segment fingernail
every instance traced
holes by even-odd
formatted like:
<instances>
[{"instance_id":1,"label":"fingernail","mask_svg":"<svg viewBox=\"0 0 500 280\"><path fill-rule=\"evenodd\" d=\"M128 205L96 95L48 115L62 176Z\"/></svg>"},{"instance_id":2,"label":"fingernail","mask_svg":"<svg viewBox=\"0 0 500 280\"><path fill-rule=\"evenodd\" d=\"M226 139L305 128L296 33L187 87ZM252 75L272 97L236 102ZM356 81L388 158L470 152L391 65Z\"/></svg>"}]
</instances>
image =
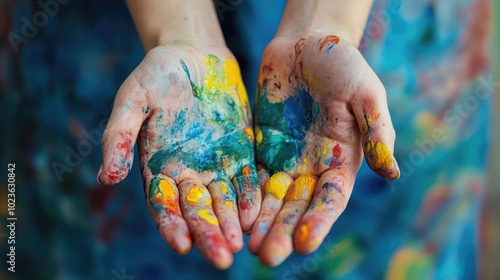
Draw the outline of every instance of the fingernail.
<instances>
[{"instance_id":1,"label":"fingernail","mask_svg":"<svg viewBox=\"0 0 500 280\"><path fill-rule=\"evenodd\" d=\"M397 171L397 177L396 175L395 179L399 179L401 174L399 166L397 161L393 155L393 161L392 163L395 168Z\"/></svg>"},{"instance_id":2,"label":"fingernail","mask_svg":"<svg viewBox=\"0 0 500 280\"><path fill-rule=\"evenodd\" d=\"M101 164L97 174L97 179L96 177L97 182L101 185L103 185L101 181L100 182L99 178L102 172L102 169L103 165Z\"/></svg>"}]
</instances>

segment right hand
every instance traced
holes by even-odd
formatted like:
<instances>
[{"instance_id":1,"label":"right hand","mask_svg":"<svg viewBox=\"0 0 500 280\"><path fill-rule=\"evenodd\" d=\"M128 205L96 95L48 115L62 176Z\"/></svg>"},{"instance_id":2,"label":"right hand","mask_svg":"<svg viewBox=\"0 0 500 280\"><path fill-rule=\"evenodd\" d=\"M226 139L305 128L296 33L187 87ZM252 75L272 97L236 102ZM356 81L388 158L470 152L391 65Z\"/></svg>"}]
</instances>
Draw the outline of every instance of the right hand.
<instances>
[{"instance_id":1,"label":"right hand","mask_svg":"<svg viewBox=\"0 0 500 280\"><path fill-rule=\"evenodd\" d=\"M192 239L201 253L218 268L227 268L232 262L232 253L240 250L243 246L242 231L249 231L259 213L261 202L261 195L256 173L254 158L254 140L249 105L237 62L227 47L200 47L174 42L152 49L141 63L126 80L118 91L111 116L102 140L103 163L97 179L104 185L113 185L124 179L130 170L133 160L133 147L138 136L140 162L147 205L163 239L177 252L186 253L191 249Z\"/></svg>"},{"instance_id":2,"label":"right hand","mask_svg":"<svg viewBox=\"0 0 500 280\"><path fill-rule=\"evenodd\" d=\"M384 178L391 179L399 177L399 170L393 154L395 135L387 105L385 89L377 76L354 45L334 35L317 34L305 37L277 37L269 44L264 52L259 80L255 113L256 151L257 162L263 167L259 173L264 195L261 212L253 228L249 242L249 250L258 255L265 265L276 266L286 259L294 250L302 254L310 253L318 248L348 203L362 159L363 153L370 168Z\"/></svg>"}]
</instances>

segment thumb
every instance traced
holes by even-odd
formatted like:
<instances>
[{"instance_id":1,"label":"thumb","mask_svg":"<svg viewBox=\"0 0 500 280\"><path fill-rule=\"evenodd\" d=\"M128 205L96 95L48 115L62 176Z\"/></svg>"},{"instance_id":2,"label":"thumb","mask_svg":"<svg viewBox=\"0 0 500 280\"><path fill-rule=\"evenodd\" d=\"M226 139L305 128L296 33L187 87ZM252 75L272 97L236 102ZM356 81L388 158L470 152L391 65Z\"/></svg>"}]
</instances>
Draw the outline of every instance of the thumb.
<instances>
[{"instance_id":1,"label":"thumb","mask_svg":"<svg viewBox=\"0 0 500 280\"><path fill-rule=\"evenodd\" d=\"M356 118L361 133L363 150L366 161L371 169L381 176L387 179L392 179L399 178L400 174L399 168L396 160L393 155L395 139L395 133L390 116L387 104L385 88L374 72L370 71L364 81L359 85L350 101L350 104Z\"/></svg>"},{"instance_id":2,"label":"thumb","mask_svg":"<svg viewBox=\"0 0 500 280\"><path fill-rule=\"evenodd\" d=\"M112 112L108 123L102 137L103 162L99 171L97 179L100 184L109 185L117 184L125 178L132 167L134 150L134 145L143 122L149 114L149 109L146 96L146 91L137 77L137 68L125 81L117 92Z\"/></svg>"}]
</instances>

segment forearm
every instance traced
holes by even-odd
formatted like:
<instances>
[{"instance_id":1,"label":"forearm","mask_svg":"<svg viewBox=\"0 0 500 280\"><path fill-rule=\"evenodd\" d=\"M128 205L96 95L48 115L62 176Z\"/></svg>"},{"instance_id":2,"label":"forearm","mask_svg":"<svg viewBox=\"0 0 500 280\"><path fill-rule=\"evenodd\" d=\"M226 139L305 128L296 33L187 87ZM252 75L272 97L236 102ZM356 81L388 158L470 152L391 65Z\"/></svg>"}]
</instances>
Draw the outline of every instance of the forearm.
<instances>
[{"instance_id":1,"label":"forearm","mask_svg":"<svg viewBox=\"0 0 500 280\"><path fill-rule=\"evenodd\" d=\"M360 43L373 0L352 0L348 1L344 0L288 0L285 9L276 37L287 37L306 36L319 33L336 35L350 42L356 46Z\"/></svg>"},{"instance_id":2,"label":"forearm","mask_svg":"<svg viewBox=\"0 0 500 280\"><path fill-rule=\"evenodd\" d=\"M130 11L146 53L152 48L170 41L180 41L187 42L199 45L199 44L215 46L225 46L224 38L219 24L212 0L125 0Z\"/></svg>"}]
</instances>

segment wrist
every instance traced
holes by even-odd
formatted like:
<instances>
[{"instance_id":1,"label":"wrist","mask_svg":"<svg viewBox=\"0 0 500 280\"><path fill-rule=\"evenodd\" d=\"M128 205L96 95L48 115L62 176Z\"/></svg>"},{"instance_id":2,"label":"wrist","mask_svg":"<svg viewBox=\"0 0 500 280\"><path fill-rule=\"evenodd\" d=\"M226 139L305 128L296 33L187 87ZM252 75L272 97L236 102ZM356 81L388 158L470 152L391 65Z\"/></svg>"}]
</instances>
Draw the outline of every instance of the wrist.
<instances>
[{"instance_id":1,"label":"wrist","mask_svg":"<svg viewBox=\"0 0 500 280\"><path fill-rule=\"evenodd\" d=\"M198 46L226 46L212 0L171 0L167 1L161 0L127 0L127 4L131 13L145 51L147 52L154 47L171 43L183 43Z\"/></svg>"},{"instance_id":2,"label":"wrist","mask_svg":"<svg viewBox=\"0 0 500 280\"><path fill-rule=\"evenodd\" d=\"M280 25L275 37L306 37L314 35L335 35L347 41L356 46L360 43L364 30L371 6L372 0L342 1L344 0L312 0L308 1L296 0L288 0Z\"/></svg>"}]
</instances>

